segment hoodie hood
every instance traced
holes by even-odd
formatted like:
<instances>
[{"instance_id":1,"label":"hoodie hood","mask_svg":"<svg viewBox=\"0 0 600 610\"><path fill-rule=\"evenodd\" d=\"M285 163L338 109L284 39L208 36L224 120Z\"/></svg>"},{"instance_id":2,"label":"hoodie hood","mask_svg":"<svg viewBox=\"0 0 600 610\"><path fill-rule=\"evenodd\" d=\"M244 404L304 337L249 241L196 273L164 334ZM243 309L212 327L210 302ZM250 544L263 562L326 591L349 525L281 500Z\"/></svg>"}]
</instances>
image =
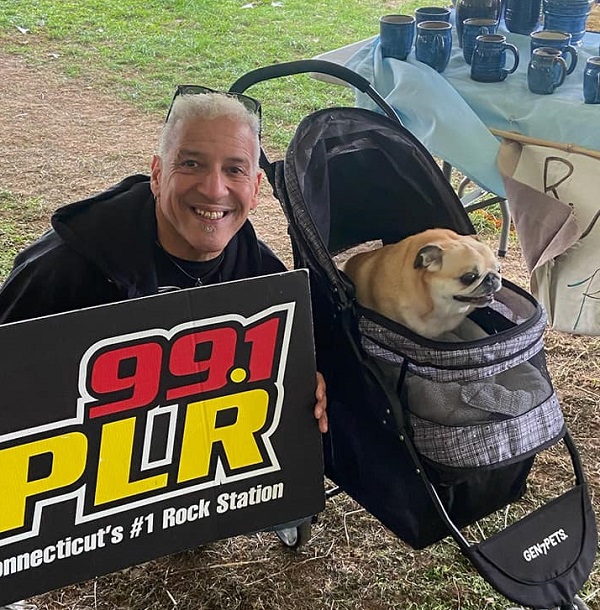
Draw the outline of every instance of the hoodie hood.
<instances>
[{"instance_id":1,"label":"hoodie hood","mask_svg":"<svg viewBox=\"0 0 600 610\"><path fill-rule=\"evenodd\" d=\"M156 223L154 211L154 199L150 189L150 178L144 175L133 175L99 195L62 207L52 216L51 223L53 228L66 244L98 268L108 278L127 293L127 298L152 293L152 286L156 286L156 278L149 271L148 263L151 259L154 240L148 239L148 235L156 235Z\"/></svg>"}]
</instances>

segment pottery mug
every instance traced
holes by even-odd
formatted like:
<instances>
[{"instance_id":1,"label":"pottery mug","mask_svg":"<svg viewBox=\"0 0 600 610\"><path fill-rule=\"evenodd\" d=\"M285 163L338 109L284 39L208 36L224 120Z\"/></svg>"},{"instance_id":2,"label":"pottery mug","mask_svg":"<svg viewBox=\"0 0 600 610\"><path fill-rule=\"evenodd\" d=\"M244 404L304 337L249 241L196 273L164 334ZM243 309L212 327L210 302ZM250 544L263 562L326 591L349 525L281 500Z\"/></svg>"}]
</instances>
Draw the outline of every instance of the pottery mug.
<instances>
[{"instance_id":1,"label":"pottery mug","mask_svg":"<svg viewBox=\"0 0 600 610\"><path fill-rule=\"evenodd\" d=\"M471 64L471 70L470 75L473 80L481 82L497 82L502 81L510 74L516 71L519 64L519 53L517 48L513 45L506 42L506 37L500 34L488 34L486 35L481 35L476 38ZM505 67L506 61L507 51L513 55L513 63L512 67L508 69Z\"/></svg>"},{"instance_id":2,"label":"pottery mug","mask_svg":"<svg viewBox=\"0 0 600 610\"><path fill-rule=\"evenodd\" d=\"M447 66L450 58L452 47L452 24L440 21L425 21L417 24L417 34L415 42L415 52L417 60L427 64L439 72L443 72Z\"/></svg>"},{"instance_id":3,"label":"pottery mug","mask_svg":"<svg viewBox=\"0 0 600 610\"><path fill-rule=\"evenodd\" d=\"M578 58L577 50L570 44L571 38L571 33L563 32L552 30L541 30L530 34L530 44L531 54L536 48L545 47L553 47L561 50L562 56L568 63L567 74L571 74L574 70L577 64Z\"/></svg>"},{"instance_id":4,"label":"pottery mug","mask_svg":"<svg viewBox=\"0 0 600 610\"><path fill-rule=\"evenodd\" d=\"M416 22L418 24L424 21L442 21L449 22L451 11L448 7L444 7L427 6L418 8L414 11Z\"/></svg>"},{"instance_id":5,"label":"pottery mug","mask_svg":"<svg viewBox=\"0 0 600 610\"><path fill-rule=\"evenodd\" d=\"M497 33L498 23L496 20L488 18L468 18L463 21L463 36L462 40L463 56L466 62L470 65L477 36L487 34L493 34Z\"/></svg>"},{"instance_id":6,"label":"pottery mug","mask_svg":"<svg viewBox=\"0 0 600 610\"><path fill-rule=\"evenodd\" d=\"M586 66L584 70L583 83L583 93L585 103L590 104L600 104L600 56L592 56L587 59Z\"/></svg>"},{"instance_id":7,"label":"pottery mug","mask_svg":"<svg viewBox=\"0 0 600 610\"><path fill-rule=\"evenodd\" d=\"M528 88L532 93L541 94L551 94L559 86L563 84L567 74L567 66L566 62L562 57L560 49L556 49L551 47L539 47L534 50L528 66L527 76Z\"/></svg>"},{"instance_id":8,"label":"pottery mug","mask_svg":"<svg viewBox=\"0 0 600 610\"><path fill-rule=\"evenodd\" d=\"M456 0L455 19L457 38L460 47L462 45L463 23L468 18L490 18L496 21L500 21L502 13L503 0Z\"/></svg>"},{"instance_id":9,"label":"pottery mug","mask_svg":"<svg viewBox=\"0 0 600 610\"><path fill-rule=\"evenodd\" d=\"M389 57L401 60L405 60L409 54L413 45L415 28L415 18L410 15L385 15L380 18L380 42L382 57Z\"/></svg>"}]
</instances>

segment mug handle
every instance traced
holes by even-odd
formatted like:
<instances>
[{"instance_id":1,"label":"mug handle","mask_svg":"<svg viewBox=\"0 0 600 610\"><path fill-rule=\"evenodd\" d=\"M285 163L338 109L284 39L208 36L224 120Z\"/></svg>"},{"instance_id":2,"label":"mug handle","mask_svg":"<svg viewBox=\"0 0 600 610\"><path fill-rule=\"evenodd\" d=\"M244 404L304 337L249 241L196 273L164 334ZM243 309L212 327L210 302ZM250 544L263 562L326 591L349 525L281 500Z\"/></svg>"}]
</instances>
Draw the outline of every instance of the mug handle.
<instances>
[{"instance_id":1,"label":"mug handle","mask_svg":"<svg viewBox=\"0 0 600 610\"><path fill-rule=\"evenodd\" d=\"M563 49L564 53L569 55L571 59L567 71L567 75L571 74L574 70L577 64L578 60L578 56L577 51L573 46L569 45Z\"/></svg>"},{"instance_id":2,"label":"mug handle","mask_svg":"<svg viewBox=\"0 0 600 610\"><path fill-rule=\"evenodd\" d=\"M558 82L555 84L555 88L558 87L564 83L567 74L569 74L566 61L561 57L556 57L557 62L558 62L561 67L561 77L560 77Z\"/></svg>"},{"instance_id":3,"label":"mug handle","mask_svg":"<svg viewBox=\"0 0 600 610\"><path fill-rule=\"evenodd\" d=\"M515 72L518 67L519 63L519 53L517 47L514 45L509 43L505 43L504 47L513 54L514 59L514 63L511 69L504 70L506 76Z\"/></svg>"}]
</instances>

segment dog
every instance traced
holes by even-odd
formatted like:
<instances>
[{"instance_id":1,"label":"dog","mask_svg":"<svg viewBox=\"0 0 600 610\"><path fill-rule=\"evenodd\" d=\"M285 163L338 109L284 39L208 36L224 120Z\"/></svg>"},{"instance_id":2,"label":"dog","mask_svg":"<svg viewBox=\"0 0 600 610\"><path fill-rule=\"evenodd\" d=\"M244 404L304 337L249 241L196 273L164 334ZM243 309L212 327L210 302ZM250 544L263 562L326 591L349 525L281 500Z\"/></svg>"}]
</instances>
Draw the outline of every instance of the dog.
<instances>
[{"instance_id":1,"label":"dog","mask_svg":"<svg viewBox=\"0 0 600 610\"><path fill-rule=\"evenodd\" d=\"M397 243L354 255L345 263L343 270L355 284L357 300L360 304L371 309L427 338L435 339L457 328L469 313L476 308L485 307L493 302L495 294L502 286L498 262L492 250L474 236L460 235L449 229L430 229L406 238Z\"/></svg>"}]
</instances>

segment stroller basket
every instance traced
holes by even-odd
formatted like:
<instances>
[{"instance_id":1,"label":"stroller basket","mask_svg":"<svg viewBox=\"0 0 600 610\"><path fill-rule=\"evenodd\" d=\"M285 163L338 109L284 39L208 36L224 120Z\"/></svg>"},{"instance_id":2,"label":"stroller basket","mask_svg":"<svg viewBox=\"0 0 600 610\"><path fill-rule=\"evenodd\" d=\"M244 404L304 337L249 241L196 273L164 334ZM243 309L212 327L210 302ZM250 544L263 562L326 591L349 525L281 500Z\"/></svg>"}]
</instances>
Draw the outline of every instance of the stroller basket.
<instances>
[{"instance_id":1,"label":"stroller basket","mask_svg":"<svg viewBox=\"0 0 600 610\"><path fill-rule=\"evenodd\" d=\"M454 341L431 341L418 336L402 326L385 319L374 312L360 308L359 327L362 346L375 360L385 376L396 387L401 401L394 406L396 419L404 422L410 430L415 447L428 463L452 469L501 466L528 457L558 441L565 432L563 416L545 365L542 336L546 321L545 313L532 297L506 280L493 305L483 311L478 311L457 330ZM461 333L469 339L461 341Z\"/></svg>"},{"instance_id":2,"label":"stroller basket","mask_svg":"<svg viewBox=\"0 0 600 610\"><path fill-rule=\"evenodd\" d=\"M261 165L287 218L295 266L309 269L318 367L327 380L329 431L324 438L325 475L413 548L423 548L451 534L478 572L507 598L531 608L569 607L591 570L597 543L595 522L579 457L567 429L545 365L542 336L546 321L543 310L531 295L506 281L493 306L474 311L454 336L432 342L356 303L353 283L337 266L333 257L368 241L391 243L432 227L449 228L462 235L476 232L460 201L430 153L401 124L394 112L362 76L329 62L307 60L258 69L239 78L230 90L240 93L260 81L311 71L328 74L348 83L370 96L387 116L357 108L332 108L315 112L301 121L283 161L270 162L261 150ZM479 544L469 544L460 529L522 497L536 453L562 439L567 447L575 471L575 485L565 493Z\"/></svg>"}]
</instances>

